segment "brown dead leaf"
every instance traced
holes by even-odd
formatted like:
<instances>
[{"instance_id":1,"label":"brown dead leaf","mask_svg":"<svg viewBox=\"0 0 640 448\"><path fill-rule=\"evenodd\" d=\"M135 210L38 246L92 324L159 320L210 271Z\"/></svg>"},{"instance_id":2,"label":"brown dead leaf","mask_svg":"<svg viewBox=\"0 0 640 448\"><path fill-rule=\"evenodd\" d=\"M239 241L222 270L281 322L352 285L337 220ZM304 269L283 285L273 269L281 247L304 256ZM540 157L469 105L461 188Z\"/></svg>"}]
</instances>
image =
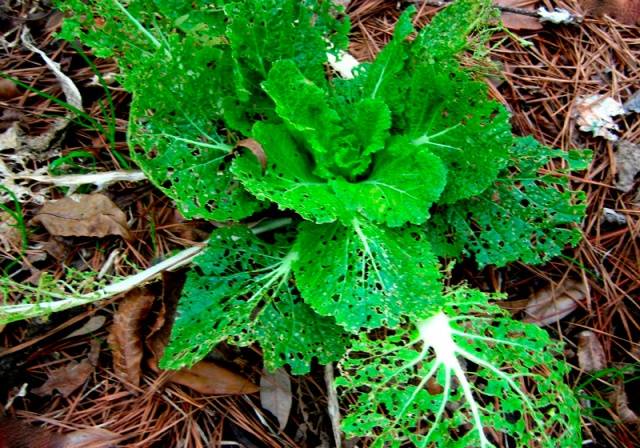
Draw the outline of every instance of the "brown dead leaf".
<instances>
[{"instance_id":1,"label":"brown dead leaf","mask_svg":"<svg viewBox=\"0 0 640 448\"><path fill-rule=\"evenodd\" d=\"M59 446L59 448L109 448L117 446L116 441L121 438L121 436L113 432L100 428L89 428L68 433L63 436L62 442Z\"/></svg>"},{"instance_id":2,"label":"brown dead leaf","mask_svg":"<svg viewBox=\"0 0 640 448\"><path fill-rule=\"evenodd\" d=\"M0 100L6 100L14 98L21 95L17 85L12 81L8 79L4 78L0 78Z\"/></svg>"},{"instance_id":3,"label":"brown dead leaf","mask_svg":"<svg viewBox=\"0 0 640 448\"><path fill-rule=\"evenodd\" d=\"M66 398L77 389L83 385L88 378L94 371L100 351L100 346L98 341L92 339L90 351L86 358L79 362L73 361L63 367L53 370L44 384L38 388L32 390L34 394L41 396L52 395L54 390L58 390Z\"/></svg>"},{"instance_id":4,"label":"brown dead leaf","mask_svg":"<svg viewBox=\"0 0 640 448\"><path fill-rule=\"evenodd\" d=\"M141 364L143 356L143 326L155 300L155 296L145 289L138 288L129 292L120 304L113 318L114 322L110 330L108 341L112 351L114 370L119 377L125 380L125 386L132 386L136 387L140 384L141 372Z\"/></svg>"},{"instance_id":5,"label":"brown dead leaf","mask_svg":"<svg viewBox=\"0 0 640 448\"><path fill-rule=\"evenodd\" d=\"M189 369L183 369L173 372L169 372L168 381L188 387L198 392L209 395L221 395L250 394L258 391L258 387L244 377L213 362L202 361L197 363ZM150 325L150 336L146 339L146 344L153 356L148 359L147 363L150 369L157 373L163 372L158 366L158 360L162 357L165 347L168 342L178 300L185 278L184 274L166 273L163 276L163 302L155 323Z\"/></svg>"},{"instance_id":6,"label":"brown dead leaf","mask_svg":"<svg viewBox=\"0 0 640 448\"><path fill-rule=\"evenodd\" d=\"M511 30L528 30L533 31L542 29L543 25L537 17L528 16L523 14L519 14L507 12L503 12L501 16L504 26ZM496 6L521 9L535 13L536 9L534 5L539 2L536 0L496 0L492 3Z\"/></svg>"},{"instance_id":7,"label":"brown dead leaf","mask_svg":"<svg viewBox=\"0 0 640 448\"><path fill-rule=\"evenodd\" d=\"M22 246L22 236L17 227L17 222L12 216L5 212L0 212L0 247L5 251L10 253L15 251L19 251Z\"/></svg>"},{"instance_id":8,"label":"brown dead leaf","mask_svg":"<svg viewBox=\"0 0 640 448\"><path fill-rule=\"evenodd\" d=\"M260 380L260 398L262 407L270 412L275 416L278 421L280 431L284 429L288 421L293 401L290 376L285 369L280 368L273 372L264 372Z\"/></svg>"},{"instance_id":9,"label":"brown dead leaf","mask_svg":"<svg viewBox=\"0 0 640 448\"><path fill-rule=\"evenodd\" d=\"M635 25L640 23L640 0L582 0L581 4L587 15L596 17L609 16L626 25Z\"/></svg>"},{"instance_id":10,"label":"brown dead leaf","mask_svg":"<svg viewBox=\"0 0 640 448\"><path fill-rule=\"evenodd\" d=\"M185 368L170 374L168 381L188 387L200 393L207 395L227 395L250 394L257 392L260 389L246 378L230 370L220 366L213 362L205 361L201 361L188 369Z\"/></svg>"},{"instance_id":11,"label":"brown dead leaf","mask_svg":"<svg viewBox=\"0 0 640 448\"><path fill-rule=\"evenodd\" d=\"M100 315L93 316L79 328L75 330L71 333L67 335L61 339L67 339L82 336L93 333L103 327L106 322L106 316Z\"/></svg>"},{"instance_id":12,"label":"brown dead leaf","mask_svg":"<svg viewBox=\"0 0 640 448\"><path fill-rule=\"evenodd\" d=\"M20 420L3 416L0 416L0 448L60 448L65 437L50 430L27 424Z\"/></svg>"},{"instance_id":13,"label":"brown dead leaf","mask_svg":"<svg viewBox=\"0 0 640 448\"><path fill-rule=\"evenodd\" d=\"M577 353L579 365L585 372L591 372L604 369L606 366L606 359L603 347L595 334L591 331L585 330L578 335L578 344Z\"/></svg>"},{"instance_id":14,"label":"brown dead leaf","mask_svg":"<svg viewBox=\"0 0 640 448\"><path fill-rule=\"evenodd\" d=\"M20 420L2 416L0 419L0 448L108 448L116 446L115 441L121 437L110 431L99 428L93 428L74 431L63 435L52 431L52 430L30 425Z\"/></svg>"},{"instance_id":15,"label":"brown dead leaf","mask_svg":"<svg viewBox=\"0 0 640 448\"><path fill-rule=\"evenodd\" d=\"M243 147L249 149L259 161L263 171L266 169L267 159L266 154L263 149L260 143L254 139L248 138L249 139L244 139L237 142L236 147Z\"/></svg>"},{"instance_id":16,"label":"brown dead leaf","mask_svg":"<svg viewBox=\"0 0 640 448\"><path fill-rule=\"evenodd\" d=\"M46 203L32 220L32 222L42 224L50 234L60 236L84 236L103 237L109 235L119 235L126 239L132 239L127 224L126 215L105 195L98 193L94 194L84 195L79 194Z\"/></svg>"},{"instance_id":17,"label":"brown dead leaf","mask_svg":"<svg viewBox=\"0 0 640 448\"><path fill-rule=\"evenodd\" d=\"M614 391L610 394L608 399L613 405L617 415L623 423L630 424L640 424L640 418L629 406L629 402L623 382L619 380L615 385Z\"/></svg>"},{"instance_id":18,"label":"brown dead leaf","mask_svg":"<svg viewBox=\"0 0 640 448\"><path fill-rule=\"evenodd\" d=\"M523 322L535 323L539 325L548 325L557 322L568 315L576 309L579 303L586 298L586 292L583 285L573 280L569 279L554 288L549 287L535 293L530 299L525 310L526 315Z\"/></svg>"},{"instance_id":19,"label":"brown dead leaf","mask_svg":"<svg viewBox=\"0 0 640 448\"><path fill-rule=\"evenodd\" d=\"M636 176L640 171L640 145L634 144L625 140L621 140L616 145L615 159L616 171L616 180L614 184L614 187L624 192L630 192L635 184Z\"/></svg>"}]
</instances>

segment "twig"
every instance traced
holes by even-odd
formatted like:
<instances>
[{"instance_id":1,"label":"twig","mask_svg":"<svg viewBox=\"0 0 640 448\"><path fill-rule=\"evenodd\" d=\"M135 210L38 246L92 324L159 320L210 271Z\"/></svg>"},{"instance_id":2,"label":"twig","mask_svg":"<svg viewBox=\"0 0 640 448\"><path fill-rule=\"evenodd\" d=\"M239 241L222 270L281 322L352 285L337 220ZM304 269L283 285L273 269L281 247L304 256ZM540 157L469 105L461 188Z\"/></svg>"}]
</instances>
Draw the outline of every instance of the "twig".
<instances>
[{"instance_id":1,"label":"twig","mask_svg":"<svg viewBox=\"0 0 640 448\"><path fill-rule=\"evenodd\" d=\"M328 413L330 417L331 424L334 438L335 446L340 447L342 446L340 426L340 412L335 384L333 365L332 363L328 363L325 367L324 372L324 377L327 390Z\"/></svg>"},{"instance_id":2,"label":"twig","mask_svg":"<svg viewBox=\"0 0 640 448\"><path fill-rule=\"evenodd\" d=\"M207 247L208 240L197 246L189 247L153 266L138 273L93 292L74 297L48 302L8 305L0 306L0 324L21 320L64 310L91 303L121 294L146 283L163 272L173 270L191 263L195 257ZM288 225L292 222L292 218L283 218L268 222L261 226L252 229L254 234L258 234Z\"/></svg>"},{"instance_id":3,"label":"twig","mask_svg":"<svg viewBox=\"0 0 640 448\"><path fill-rule=\"evenodd\" d=\"M544 16L540 13L540 9L536 10L498 5L492 5L497 9L504 13L508 13L522 15L532 17L539 19ZM410 0L411 2L423 4L428 6L441 7L449 5L453 1L427 0ZM573 14L569 14L568 17L571 21L571 23L582 23L583 17Z\"/></svg>"}]
</instances>

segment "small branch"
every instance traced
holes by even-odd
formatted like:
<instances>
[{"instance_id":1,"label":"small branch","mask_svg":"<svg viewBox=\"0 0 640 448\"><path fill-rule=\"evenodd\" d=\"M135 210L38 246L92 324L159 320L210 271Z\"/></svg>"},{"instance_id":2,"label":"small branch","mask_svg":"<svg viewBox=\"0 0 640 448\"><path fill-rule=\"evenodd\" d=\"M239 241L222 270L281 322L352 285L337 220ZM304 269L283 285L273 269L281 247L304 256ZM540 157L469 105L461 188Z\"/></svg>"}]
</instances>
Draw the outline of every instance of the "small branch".
<instances>
[{"instance_id":1,"label":"small branch","mask_svg":"<svg viewBox=\"0 0 640 448\"><path fill-rule=\"evenodd\" d=\"M96 291L78 296L49 302L8 305L0 305L0 324L8 323L60 311L94 302L121 294L146 283L163 272L175 270L191 263L195 257L207 247L208 240L198 245L183 250L157 264L134 275L106 286ZM255 235L283 227L292 223L292 218L283 218L267 222L251 230Z\"/></svg>"},{"instance_id":2,"label":"small branch","mask_svg":"<svg viewBox=\"0 0 640 448\"><path fill-rule=\"evenodd\" d=\"M76 175L63 175L59 176L39 175L34 174L30 175L14 175L13 179L23 179L36 181L42 183L52 184L57 186L72 187L77 187L82 185L93 184L100 190L113 183L122 181L137 182L147 179L145 175L142 171L111 171L106 172Z\"/></svg>"},{"instance_id":3,"label":"small branch","mask_svg":"<svg viewBox=\"0 0 640 448\"><path fill-rule=\"evenodd\" d=\"M324 372L324 378L327 390L328 412L330 419L334 438L335 446L340 447L342 446L340 426L340 412L334 376L334 369L332 363L328 363L325 367Z\"/></svg>"},{"instance_id":4,"label":"small branch","mask_svg":"<svg viewBox=\"0 0 640 448\"><path fill-rule=\"evenodd\" d=\"M503 13L508 13L522 15L536 18L538 19L545 18L549 13L546 9L540 8L536 10L524 8L510 7L508 6L492 5ZM411 2L436 7L441 7L449 5L453 1L427 0L410 0ZM578 15L570 14L568 11L562 10L566 12L567 21L562 23L579 23L583 21L583 17Z\"/></svg>"}]
</instances>

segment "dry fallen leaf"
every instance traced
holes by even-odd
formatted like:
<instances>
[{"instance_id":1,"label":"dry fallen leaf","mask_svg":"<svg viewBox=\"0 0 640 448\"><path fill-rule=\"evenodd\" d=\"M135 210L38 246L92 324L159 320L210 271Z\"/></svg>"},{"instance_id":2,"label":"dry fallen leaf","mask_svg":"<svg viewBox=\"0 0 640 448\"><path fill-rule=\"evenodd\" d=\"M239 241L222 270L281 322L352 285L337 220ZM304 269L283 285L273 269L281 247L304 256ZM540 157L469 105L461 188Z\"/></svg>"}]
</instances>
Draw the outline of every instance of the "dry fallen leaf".
<instances>
[{"instance_id":1,"label":"dry fallen leaf","mask_svg":"<svg viewBox=\"0 0 640 448\"><path fill-rule=\"evenodd\" d=\"M113 432L100 428L91 428L71 432L64 435L61 443L58 448L109 448L117 446L116 441L121 438L121 436Z\"/></svg>"},{"instance_id":2,"label":"dry fallen leaf","mask_svg":"<svg viewBox=\"0 0 640 448\"><path fill-rule=\"evenodd\" d=\"M203 394L208 395L227 395L250 394L257 392L260 389L254 384L244 377L212 362L206 361L200 361L188 369L182 369L170 374L169 381L174 383L183 385Z\"/></svg>"},{"instance_id":3,"label":"dry fallen leaf","mask_svg":"<svg viewBox=\"0 0 640 448\"><path fill-rule=\"evenodd\" d=\"M121 437L117 434L100 428L93 428L74 431L63 435L47 429L28 424L20 420L2 416L0 419L0 448L108 448L117 446L115 441Z\"/></svg>"},{"instance_id":4,"label":"dry fallen leaf","mask_svg":"<svg viewBox=\"0 0 640 448\"><path fill-rule=\"evenodd\" d=\"M504 12L501 15L502 21L505 27L512 30L528 30L533 31L542 29L544 26L537 17L527 16L527 15ZM533 13L536 11L535 6L538 2L538 0L496 0L492 3L496 6L514 8L524 9Z\"/></svg>"},{"instance_id":5,"label":"dry fallen leaf","mask_svg":"<svg viewBox=\"0 0 640 448\"><path fill-rule=\"evenodd\" d=\"M619 102L610 97L595 94L590 96L580 97L576 100L574 115L576 116L576 122L580 130L586 132L591 132L593 136L599 136L611 141L615 141L619 138L614 132L620 129L614 121L614 117L625 114L624 106Z\"/></svg>"},{"instance_id":6,"label":"dry fallen leaf","mask_svg":"<svg viewBox=\"0 0 640 448\"><path fill-rule=\"evenodd\" d=\"M579 367L586 372L592 372L606 368L606 359L603 347L595 334L591 331L585 330L578 335L578 345L577 352Z\"/></svg>"},{"instance_id":7,"label":"dry fallen leaf","mask_svg":"<svg viewBox=\"0 0 640 448\"><path fill-rule=\"evenodd\" d=\"M615 160L616 168L616 180L614 183L615 188L624 192L628 192L631 191L635 183L636 176L640 171L640 146L625 140L622 140L616 144Z\"/></svg>"},{"instance_id":8,"label":"dry fallen leaf","mask_svg":"<svg viewBox=\"0 0 640 448\"><path fill-rule=\"evenodd\" d=\"M182 369L178 371L168 372L168 381L188 387L198 392L209 395L224 395L247 394L255 393L259 390L257 386L244 377L213 362L203 361L197 363L189 369ZM163 282L164 288L162 306L159 311L155 322L146 327L147 335L146 344L152 356L146 360L149 368L158 374L162 371L158 366L158 361L162 356L166 345L169 339L172 323L181 289L184 282L184 274L163 274Z\"/></svg>"},{"instance_id":9,"label":"dry fallen leaf","mask_svg":"<svg viewBox=\"0 0 640 448\"><path fill-rule=\"evenodd\" d=\"M0 100L6 100L14 98L21 95L17 85L12 81L8 79L4 78L0 78Z\"/></svg>"},{"instance_id":10,"label":"dry fallen leaf","mask_svg":"<svg viewBox=\"0 0 640 448\"><path fill-rule=\"evenodd\" d=\"M131 238L127 224L126 215L105 195L97 193L86 195L74 195L55 201L47 202L33 219L32 222L42 224L50 234L60 236L84 236L103 237L109 235L119 235L126 239Z\"/></svg>"},{"instance_id":11,"label":"dry fallen leaf","mask_svg":"<svg viewBox=\"0 0 640 448\"><path fill-rule=\"evenodd\" d=\"M237 142L236 147L241 147L249 149L258 160L261 166L263 171L266 169L267 158L262 146L259 142L251 138L247 138L249 139L244 139Z\"/></svg>"},{"instance_id":12,"label":"dry fallen leaf","mask_svg":"<svg viewBox=\"0 0 640 448\"><path fill-rule=\"evenodd\" d=\"M588 15L599 17L607 15L624 24L631 25L635 25L640 23L640 0L582 0L582 6Z\"/></svg>"},{"instance_id":13,"label":"dry fallen leaf","mask_svg":"<svg viewBox=\"0 0 640 448\"><path fill-rule=\"evenodd\" d=\"M282 432L288 421L293 401L290 377L284 368L280 368L271 373L265 371L261 377L260 382L260 398L262 407L270 412L275 416L279 423L279 428Z\"/></svg>"},{"instance_id":14,"label":"dry fallen leaf","mask_svg":"<svg viewBox=\"0 0 640 448\"><path fill-rule=\"evenodd\" d=\"M640 424L640 418L629 406L629 401L625 389L623 381L618 381L614 387L614 391L609 395L608 399L613 405L617 415L623 423L630 424Z\"/></svg>"},{"instance_id":15,"label":"dry fallen leaf","mask_svg":"<svg viewBox=\"0 0 640 448\"><path fill-rule=\"evenodd\" d=\"M95 315L90 318L86 323L76 330L64 337L63 339L67 339L86 335L94 332L103 327L106 321L106 316L100 315Z\"/></svg>"},{"instance_id":16,"label":"dry fallen leaf","mask_svg":"<svg viewBox=\"0 0 640 448\"><path fill-rule=\"evenodd\" d=\"M17 227L17 222L12 216L5 212L0 212L0 248L7 252L19 251L22 246L22 236Z\"/></svg>"},{"instance_id":17,"label":"dry fallen leaf","mask_svg":"<svg viewBox=\"0 0 640 448\"><path fill-rule=\"evenodd\" d=\"M549 287L535 293L530 299L525 310L526 315L523 322L535 323L539 325L548 325L556 322L567 316L577 308L579 302L585 299L586 292L583 286L579 283L570 279L554 288Z\"/></svg>"},{"instance_id":18,"label":"dry fallen leaf","mask_svg":"<svg viewBox=\"0 0 640 448\"><path fill-rule=\"evenodd\" d=\"M100 350L99 342L92 340L90 352L86 358L79 362L73 361L62 367L51 371L47 380L41 387L33 389L32 392L40 396L52 395L54 390L58 390L66 398L77 389L82 386L94 370L96 365Z\"/></svg>"},{"instance_id":19,"label":"dry fallen leaf","mask_svg":"<svg viewBox=\"0 0 640 448\"><path fill-rule=\"evenodd\" d=\"M113 318L114 322L110 330L108 341L112 351L114 369L117 375L125 380L125 386L133 385L135 387L139 386L141 375L141 364L144 352L142 338L143 326L155 300L155 296L145 289L134 289L128 293L119 306Z\"/></svg>"}]
</instances>

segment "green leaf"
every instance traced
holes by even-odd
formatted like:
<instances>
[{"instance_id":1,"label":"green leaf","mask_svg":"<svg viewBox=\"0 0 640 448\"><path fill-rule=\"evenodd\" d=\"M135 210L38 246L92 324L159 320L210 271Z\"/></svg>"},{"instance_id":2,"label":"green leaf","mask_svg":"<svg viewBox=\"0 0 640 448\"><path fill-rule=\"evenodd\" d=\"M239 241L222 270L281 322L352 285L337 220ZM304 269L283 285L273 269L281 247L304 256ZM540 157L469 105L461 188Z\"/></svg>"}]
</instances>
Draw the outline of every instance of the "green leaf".
<instances>
[{"instance_id":1,"label":"green leaf","mask_svg":"<svg viewBox=\"0 0 640 448\"><path fill-rule=\"evenodd\" d=\"M276 104L276 112L290 128L297 132L300 139L307 142L316 163L315 174L327 178L332 176L331 172L333 156L331 150L338 135L342 133L341 121L337 112L329 107L326 97L326 91L318 87L304 77L293 60L284 60L274 64L263 87Z\"/></svg>"},{"instance_id":2,"label":"green leaf","mask_svg":"<svg viewBox=\"0 0 640 448\"><path fill-rule=\"evenodd\" d=\"M575 152L571 154L547 148L541 145L531 137L518 139L512 150L512 160L510 169L503 172L493 187L478 197L457 203L442 210L428 225L430 238L439 254L455 256L461 253L474 256L480 266L491 264L503 266L512 261L519 260L529 264L538 264L559 255L567 245L575 245L581 240L581 233L577 226L583 218L586 206L584 193L568 190L565 179L551 175L540 176L537 171L553 158L575 159L579 168L584 168L584 156L579 158Z\"/></svg>"},{"instance_id":3,"label":"green leaf","mask_svg":"<svg viewBox=\"0 0 640 448\"><path fill-rule=\"evenodd\" d=\"M428 243L419 229L415 227L391 230L354 219L348 228L338 223L320 226L307 223L300 224L295 249L300 255L294 264L296 282L305 301L319 314L334 317L338 323L351 332L356 332L363 328L396 327L404 315L423 315L440 297L439 292L441 287L437 261L430 251Z\"/></svg>"},{"instance_id":4,"label":"green leaf","mask_svg":"<svg viewBox=\"0 0 640 448\"><path fill-rule=\"evenodd\" d=\"M423 28L416 38L412 51L421 59L433 61L448 61L471 46L478 47L483 46L487 38L493 34L488 23L493 19L499 18L499 13L497 9L493 8L491 0L456 0L436 15L428 25ZM482 35L470 39L469 36L476 30Z\"/></svg>"},{"instance_id":5,"label":"green leaf","mask_svg":"<svg viewBox=\"0 0 640 448\"><path fill-rule=\"evenodd\" d=\"M216 96L224 82L225 70L223 66L226 53L214 47L201 46L195 39L174 37L167 42L173 56L169 58L161 51L138 62L135 72L130 73L130 82L136 81L137 86L130 111L128 137L133 158L153 183L176 202L182 214L188 218L203 218L215 220L241 219L251 215L263 206L243 189L228 170L232 157L232 146L217 134L217 122L213 119L222 117Z\"/></svg>"},{"instance_id":6,"label":"green leaf","mask_svg":"<svg viewBox=\"0 0 640 448\"><path fill-rule=\"evenodd\" d=\"M303 146L284 126L256 123L253 132L254 138L261 143L267 159L267 165L264 174L260 164L254 155L248 152L236 158L231 171L242 183L246 189L260 199L267 199L277 203L281 209L292 209L306 219L321 223L333 222L346 211L344 206L340 204L327 182L312 173L313 163L301 148Z\"/></svg>"},{"instance_id":7,"label":"green leaf","mask_svg":"<svg viewBox=\"0 0 640 448\"><path fill-rule=\"evenodd\" d=\"M561 358L563 348L538 327L511 319L508 312L489 302L487 296L479 291L462 288L448 292L446 305L431 310L432 316L413 325L381 334L362 334L339 364L342 376L335 381L341 393L356 396L341 424L347 436L374 436L372 447L398 447L408 444L415 446L480 447L500 446L504 440L510 440L510 446L520 447L539 446L552 448L581 446L579 403L563 379L569 367Z\"/></svg>"},{"instance_id":8,"label":"green leaf","mask_svg":"<svg viewBox=\"0 0 640 448\"><path fill-rule=\"evenodd\" d=\"M346 48L349 25L348 20L340 20L336 18L331 2L320 2L308 0L296 1L266 0L257 1L244 0L231 2L223 7L229 22L226 34L231 46L232 57L235 62L233 76L236 89L236 95L248 108L257 103L259 109L266 98L259 84L265 80L274 62L285 59L293 59L304 77L319 85L325 82L324 64L328 61L326 55L328 47L332 47L336 50Z\"/></svg>"},{"instance_id":9,"label":"green leaf","mask_svg":"<svg viewBox=\"0 0 640 448\"><path fill-rule=\"evenodd\" d=\"M360 69L359 77L363 78L357 82L363 82L363 89L362 96L365 98L375 98L380 97L385 98L385 90L391 85L392 89L397 81L397 75L403 71L408 52L409 44L406 40L414 30L411 17L416 11L415 7L411 6L405 10L396 23L392 39L377 56L373 62L365 66Z\"/></svg>"},{"instance_id":10,"label":"green leaf","mask_svg":"<svg viewBox=\"0 0 640 448\"><path fill-rule=\"evenodd\" d=\"M170 342L161 361L161 368L176 369L194 364L205 356L219 343L226 340L244 347L258 341L263 350L266 368L272 371L286 364L290 365L294 374L306 374L314 357L323 365L340 358L346 344L345 336L333 319L319 316L301 300L291 281L291 266L298 256L297 252L291 250L291 243L285 241L267 245L244 227L220 229L213 233L206 251L194 260L194 267L189 273L179 304Z\"/></svg>"},{"instance_id":11,"label":"green leaf","mask_svg":"<svg viewBox=\"0 0 640 448\"><path fill-rule=\"evenodd\" d=\"M416 145L425 146L442 159L448 169L449 181L441 197L440 203L450 203L479 194L490 186L500 170L506 166L513 139L507 111L501 104L488 98L486 85L480 81L475 81L455 63L440 62L436 64L424 63L416 67L401 111L406 121L406 131Z\"/></svg>"},{"instance_id":12,"label":"green leaf","mask_svg":"<svg viewBox=\"0 0 640 448\"><path fill-rule=\"evenodd\" d=\"M428 149L424 147L417 148L405 139L396 139L387 149L378 153L373 166L373 171L362 180L355 182L351 182L338 178L332 185L339 199L353 210L358 212L374 222L397 228L407 223L422 224L429 218L429 208L440 196L446 184L447 172L441 160Z\"/></svg>"}]
</instances>

